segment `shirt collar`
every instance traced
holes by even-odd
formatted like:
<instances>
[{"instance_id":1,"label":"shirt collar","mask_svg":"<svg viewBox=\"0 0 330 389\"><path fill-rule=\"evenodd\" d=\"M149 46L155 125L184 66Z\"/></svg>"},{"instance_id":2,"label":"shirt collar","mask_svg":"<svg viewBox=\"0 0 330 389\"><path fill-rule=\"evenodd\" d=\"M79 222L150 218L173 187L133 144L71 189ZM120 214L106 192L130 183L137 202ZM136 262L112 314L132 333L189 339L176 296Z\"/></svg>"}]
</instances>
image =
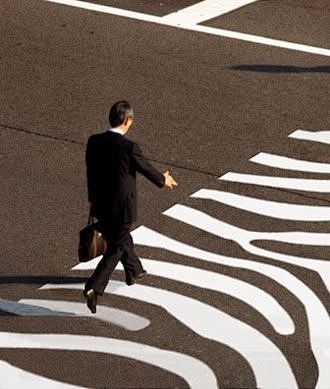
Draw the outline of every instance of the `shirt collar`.
<instances>
[{"instance_id":1,"label":"shirt collar","mask_svg":"<svg viewBox=\"0 0 330 389\"><path fill-rule=\"evenodd\" d=\"M110 127L109 130L111 132L118 133L116 134L124 135L124 133L121 129L117 128L114 128Z\"/></svg>"}]
</instances>

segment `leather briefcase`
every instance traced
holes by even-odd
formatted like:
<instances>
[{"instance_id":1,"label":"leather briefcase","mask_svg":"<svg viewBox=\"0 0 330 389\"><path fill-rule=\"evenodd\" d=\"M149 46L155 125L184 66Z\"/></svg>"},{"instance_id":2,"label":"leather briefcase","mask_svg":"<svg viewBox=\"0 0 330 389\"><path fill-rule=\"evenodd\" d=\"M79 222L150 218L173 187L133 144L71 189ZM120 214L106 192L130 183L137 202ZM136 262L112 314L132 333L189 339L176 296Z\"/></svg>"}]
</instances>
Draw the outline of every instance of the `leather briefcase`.
<instances>
[{"instance_id":1,"label":"leather briefcase","mask_svg":"<svg viewBox=\"0 0 330 389\"><path fill-rule=\"evenodd\" d=\"M99 230L99 223L95 221L92 215L90 213L88 221L88 225L80 231L79 235L79 239L78 256L80 262L86 262L105 253L107 245L105 240L102 234Z\"/></svg>"}]
</instances>

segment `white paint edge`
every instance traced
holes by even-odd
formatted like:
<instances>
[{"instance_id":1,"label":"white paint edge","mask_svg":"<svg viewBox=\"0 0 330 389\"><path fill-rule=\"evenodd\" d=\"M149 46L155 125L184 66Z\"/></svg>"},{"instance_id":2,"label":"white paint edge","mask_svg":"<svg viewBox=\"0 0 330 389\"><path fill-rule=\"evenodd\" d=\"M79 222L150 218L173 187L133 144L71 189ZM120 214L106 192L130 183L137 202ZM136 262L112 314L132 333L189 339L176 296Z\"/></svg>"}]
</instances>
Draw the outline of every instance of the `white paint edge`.
<instances>
[{"instance_id":1,"label":"white paint edge","mask_svg":"<svg viewBox=\"0 0 330 389\"><path fill-rule=\"evenodd\" d=\"M161 17L119 9L113 7L105 6L77 0L42 0L47 2L59 4L78 8L93 11L124 17L142 21L149 22L196 32L205 33L216 36L228 38L275 47L298 51L313 54L325 56L330 56L330 49L328 49L301 44L264 37L232 31L192 24L184 24L167 21L162 17Z\"/></svg>"}]
</instances>

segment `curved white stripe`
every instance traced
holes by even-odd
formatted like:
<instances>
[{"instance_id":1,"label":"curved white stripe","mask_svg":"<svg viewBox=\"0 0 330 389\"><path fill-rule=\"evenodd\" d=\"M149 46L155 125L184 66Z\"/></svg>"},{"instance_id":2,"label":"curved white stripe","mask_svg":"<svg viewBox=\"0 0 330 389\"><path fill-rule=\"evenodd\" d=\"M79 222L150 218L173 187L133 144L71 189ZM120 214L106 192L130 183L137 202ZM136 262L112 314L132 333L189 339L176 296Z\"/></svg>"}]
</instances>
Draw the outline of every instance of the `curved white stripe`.
<instances>
[{"instance_id":1,"label":"curved white stripe","mask_svg":"<svg viewBox=\"0 0 330 389\"><path fill-rule=\"evenodd\" d=\"M19 388L30 389L73 389L82 388L81 386L77 386L64 383L54 380L50 379L31 373L16 367L4 361L0 361L0 378L1 376L0 388L9 389L15 389Z\"/></svg>"},{"instance_id":2,"label":"curved white stripe","mask_svg":"<svg viewBox=\"0 0 330 389\"><path fill-rule=\"evenodd\" d=\"M319 131L315 132L302 130L297 130L289 135L289 137L297 139L314 141L317 142L326 144L330 144L330 131Z\"/></svg>"},{"instance_id":3,"label":"curved white stripe","mask_svg":"<svg viewBox=\"0 0 330 389\"><path fill-rule=\"evenodd\" d=\"M4 332L0 332L0 348L19 348L57 350L75 350L91 352L97 352L116 355L134 359L143 362L153 365L168 371L181 377L189 384L191 388L217 388L217 380L211 369L204 363L192 357L176 352L165 350L142 344L128 341L102 337L86 336L63 334L27 334ZM71 285L72 287L81 289L82 285ZM61 285L57 285L61 289Z\"/></svg>"},{"instance_id":4,"label":"curved white stripe","mask_svg":"<svg viewBox=\"0 0 330 389\"><path fill-rule=\"evenodd\" d=\"M256 163L276 168L281 168L281 169L298 171L318 173L330 173L330 164L326 163L313 162L309 161L295 159L283 156L267 153L261 152L255 156L250 159L250 161Z\"/></svg>"},{"instance_id":5,"label":"curved white stripe","mask_svg":"<svg viewBox=\"0 0 330 389\"><path fill-rule=\"evenodd\" d=\"M220 255L203 250L197 248L183 243L168 237L144 226L142 226L133 231L134 240L136 244L163 249L172 252L209 262L256 271L264 276L272 279L285 287L293 293L305 306L307 313L311 314L310 321L316 325L312 328L316 336L322 336L326 331L329 322L329 318L325 309L322 303L318 298L303 282L284 269L271 265L248 260L249 259L239 259ZM317 306L316 312L320 312L313 315L314 310ZM240 232L237 231L238 237ZM241 242L237 241L238 245Z\"/></svg>"},{"instance_id":6,"label":"curved white stripe","mask_svg":"<svg viewBox=\"0 0 330 389\"><path fill-rule=\"evenodd\" d=\"M315 192L322 193L330 193L330 180L306 179L293 178L279 177L269 176L255 175L236 173L230 172L218 178L221 180L239 183L243 183L256 185L270 187L288 189L303 191Z\"/></svg>"},{"instance_id":7,"label":"curved white stripe","mask_svg":"<svg viewBox=\"0 0 330 389\"><path fill-rule=\"evenodd\" d=\"M53 310L66 311L67 313L82 317L86 316L122 327L123 328L130 331L138 331L143 329L150 325L150 321L142 317L132 313L118 309L99 305L96 314L91 315L89 310L87 308L86 304L73 302L54 300L23 299L19 301L25 304L32 304L38 307L48 308Z\"/></svg>"},{"instance_id":8,"label":"curved white stripe","mask_svg":"<svg viewBox=\"0 0 330 389\"><path fill-rule=\"evenodd\" d=\"M181 205L176 205L163 213L164 214L178 220L185 222L222 238L232 240L236 242L245 249L255 255L260 255L261 252L259 248L250 243L257 240L270 240L279 241L287 243L298 243L308 242L313 245L319 245L326 241L328 234L296 232L273 233L249 231L224 222L210 216L200 211ZM262 256L278 260L315 271L319 273L326 285L330 292L330 262L318 259L301 257L282 254L267 250L263 250Z\"/></svg>"},{"instance_id":9,"label":"curved white stripe","mask_svg":"<svg viewBox=\"0 0 330 389\"><path fill-rule=\"evenodd\" d=\"M295 326L290 316L273 297L261 289L246 282L227 276L197 268L166 262L141 258L145 269L150 274L186 283L190 285L223 293L234 297L250 305L266 318L277 332L284 335L288 335L294 333ZM83 264L85 266L78 265L74 267L75 270L88 269L94 269L97 263L88 262ZM117 266L122 268L121 263Z\"/></svg>"},{"instance_id":10,"label":"curved white stripe","mask_svg":"<svg viewBox=\"0 0 330 389\"><path fill-rule=\"evenodd\" d=\"M185 222L222 238L232 240L236 242L247 251L253 254L262 256L309 269L318 272L330 292L330 262L328 261L289 255L277 253L269 250L265 250L254 246L251 242L258 240L267 240L278 241L288 243L318 245L329 245L329 234L325 234L302 232L291 232L273 233L249 231L224 222L210 216L200 211L181 205L176 205L163 213L173 218Z\"/></svg>"},{"instance_id":11,"label":"curved white stripe","mask_svg":"<svg viewBox=\"0 0 330 389\"><path fill-rule=\"evenodd\" d=\"M303 232L299 231L285 232L254 232L250 231L253 233L253 240L269 240L288 243L314 246L330 246L330 233ZM326 263L326 261L320 261L317 263ZM313 259L307 259L313 261L317 261L319 260Z\"/></svg>"},{"instance_id":12,"label":"curved white stripe","mask_svg":"<svg viewBox=\"0 0 330 389\"><path fill-rule=\"evenodd\" d=\"M152 304L159 306L165 309L178 320L201 336L221 343L229 346L243 356L249 363L256 377L257 385L260 388L273 388L275 381L278 388L297 388L297 384L295 378L287 361L279 349L267 338L263 334L239 320L232 317L209 305L185 296L171 292L147 286L135 285L129 287L120 282L112 281L107 287L105 292L143 301ZM71 284L47 284L40 289L76 289L83 288L83 285Z\"/></svg>"},{"instance_id":13,"label":"curved white stripe","mask_svg":"<svg viewBox=\"0 0 330 389\"><path fill-rule=\"evenodd\" d=\"M260 255L263 257L274 259L304 267L317 271L321 276L329 289L330 282L329 269L329 262L315 260L311 261L300 257L288 256L283 254L279 254L266 250L260 249L250 244L251 240L260 238L260 234L235 227L211 217L197 210L181 205L176 205L163 213L166 215L223 238L235 241L245 250L255 255ZM330 360L326 355L324 351L325 344L330 341L330 333L329 335L330 321L329 314L320 300L308 287L295 277L291 276L291 280L287 287L305 306L310 328L310 335L312 348L319 367L319 373L318 388L326 387L330 381ZM284 280L278 279L279 283L285 285ZM260 233L265 237L266 233ZM264 273L269 276L268 272Z\"/></svg>"},{"instance_id":14,"label":"curved white stripe","mask_svg":"<svg viewBox=\"0 0 330 389\"><path fill-rule=\"evenodd\" d=\"M311 206L270 201L236 194L217 190L202 189L190 196L194 198L200 198L213 200L233 207L257 214L280 219L302 221L330 221L330 207L324 206Z\"/></svg>"}]
</instances>

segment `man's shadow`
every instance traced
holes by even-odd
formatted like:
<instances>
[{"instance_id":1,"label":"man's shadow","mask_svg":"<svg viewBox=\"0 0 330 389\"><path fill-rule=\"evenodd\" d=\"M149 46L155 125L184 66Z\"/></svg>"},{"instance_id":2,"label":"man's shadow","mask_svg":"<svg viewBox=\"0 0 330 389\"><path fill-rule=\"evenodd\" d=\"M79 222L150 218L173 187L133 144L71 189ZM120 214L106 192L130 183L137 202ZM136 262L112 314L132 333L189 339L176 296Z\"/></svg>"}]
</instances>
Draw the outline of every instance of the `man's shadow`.
<instances>
[{"instance_id":1,"label":"man's shadow","mask_svg":"<svg viewBox=\"0 0 330 389\"><path fill-rule=\"evenodd\" d=\"M253 64L251 65L236 65L231 67L232 70L239 71L259 72L272 73L330 73L330 66L303 67L294 66L278 65L271 65L267 64L263 65Z\"/></svg>"},{"instance_id":2,"label":"man's shadow","mask_svg":"<svg viewBox=\"0 0 330 389\"><path fill-rule=\"evenodd\" d=\"M0 276L0 283L3 288L3 285L16 284L26 284L40 286L48 283L57 284L77 284L85 283L88 278L86 277L77 277L55 276L47 276L41 275L39 276ZM17 316L54 315L74 316L74 314L57 312L50 309L45 308L41 308L33 305L23 304L19 302L0 299L0 316Z\"/></svg>"}]
</instances>

